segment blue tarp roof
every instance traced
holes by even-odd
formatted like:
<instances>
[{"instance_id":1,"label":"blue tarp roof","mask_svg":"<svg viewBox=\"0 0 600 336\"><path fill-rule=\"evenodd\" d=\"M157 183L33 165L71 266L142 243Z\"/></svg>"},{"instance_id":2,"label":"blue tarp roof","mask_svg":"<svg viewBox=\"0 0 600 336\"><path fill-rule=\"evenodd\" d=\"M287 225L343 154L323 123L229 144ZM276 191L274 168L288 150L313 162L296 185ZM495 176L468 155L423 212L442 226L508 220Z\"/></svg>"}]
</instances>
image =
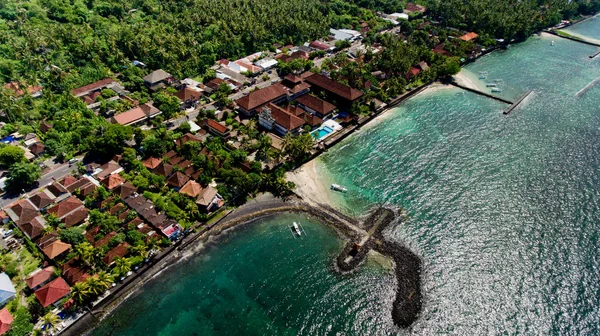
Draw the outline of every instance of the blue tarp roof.
<instances>
[{"instance_id":1,"label":"blue tarp roof","mask_svg":"<svg viewBox=\"0 0 600 336\"><path fill-rule=\"evenodd\" d=\"M10 279L6 273L0 273L0 306L4 305L4 304L16 296L16 291Z\"/></svg>"}]
</instances>

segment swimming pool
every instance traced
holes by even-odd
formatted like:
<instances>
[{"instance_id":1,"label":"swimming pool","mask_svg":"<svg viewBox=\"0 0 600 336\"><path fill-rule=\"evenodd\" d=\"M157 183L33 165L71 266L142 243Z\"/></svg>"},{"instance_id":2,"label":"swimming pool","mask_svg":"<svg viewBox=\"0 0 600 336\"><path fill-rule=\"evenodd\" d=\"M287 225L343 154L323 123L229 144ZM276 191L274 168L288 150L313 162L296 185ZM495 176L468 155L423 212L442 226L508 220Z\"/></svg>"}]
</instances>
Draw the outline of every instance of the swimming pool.
<instances>
[{"instance_id":1,"label":"swimming pool","mask_svg":"<svg viewBox=\"0 0 600 336\"><path fill-rule=\"evenodd\" d=\"M330 134L334 131L333 129L327 126L323 126L318 129L312 132L312 136L318 140L319 140L325 137Z\"/></svg>"}]
</instances>

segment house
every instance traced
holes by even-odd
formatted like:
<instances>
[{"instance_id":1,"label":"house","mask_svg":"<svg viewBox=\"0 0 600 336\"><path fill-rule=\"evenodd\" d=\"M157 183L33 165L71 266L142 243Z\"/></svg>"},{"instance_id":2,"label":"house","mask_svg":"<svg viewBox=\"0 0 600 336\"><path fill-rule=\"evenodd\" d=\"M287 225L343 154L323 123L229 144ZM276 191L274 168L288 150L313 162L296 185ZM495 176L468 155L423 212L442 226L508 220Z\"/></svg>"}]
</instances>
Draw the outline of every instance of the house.
<instances>
[{"instance_id":1,"label":"house","mask_svg":"<svg viewBox=\"0 0 600 336\"><path fill-rule=\"evenodd\" d=\"M108 251L102 260L103 263L109 266L114 262L116 258L122 258L126 256L128 252L128 248L131 246L128 243L124 242L125 243L121 243L112 249Z\"/></svg>"},{"instance_id":2,"label":"house","mask_svg":"<svg viewBox=\"0 0 600 336\"><path fill-rule=\"evenodd\" d=\"M168 177L172 174L173 170L173 166L167 163L161 162L152 172L157 175L163 176L164 177Z\"/></svg>"},{"instance_id":3,"label":"house","mask_svg":"<svg viewBox=\"0 0 600 336\"><path fill-rule=\"evenodd\" d=\"M264 107L259 115L259 125L269 130L273 130L278 134L283 136L288 133L296 134L299 133L305 123L303 119L296 116L297 115L292 114L276 105L271 103Z\"/></svg>"},{"instance_id":4,"label":"house","mask_svg":"<svg viewBox=\"0 0 600 336\"><path fill-rule=\"evenodd\" d=\"M422 61L418 64L418 66L422 71L426 71L430 69L428 64L426 63L428 62Z\"/></svg>"},{"instance_id":5,"label":"house","mask_svg":"<svg viewBox=\"0 0 600 336\"><path fill-rule=\"evenodd\" d=\"M68 227L81 223L87 218L88 212L83 203L79 199L74 196L70 196L70 197L66 199L52 207L47 210L47 212L55 216L63 222Z\"/></svg>"},{"instance_id":6,"label":"house","mask_svg":"<svg viewBox=\"0 0 600 336\"><path fill-rule=\"evenodd\" d=\"M157 212L153 202L149 200L142 195L135 194L125 200L125 203L131 208L137 212L139 216L145 220L168 237L174 236L173 232L167 235L165 230L170 230L171 227L178 227L178 223L173 220L168 218L165 214Z\"/></svg>"},{"instance_id":7,"label":"house","mask_svg":"<svg viewBox=\"0 0 600 336\"><path fill-rule=\"evenodd\" d=\"M285 77L281 83L283 85L289 89L289 100L292 100L304 94L309 92L310 88L309 84L304 82L302 78L293 74L290 74Z\"/></svg>"},{"instance_id":8,"label":"house","mask_svg":"<svg viewBox=\"0 0 600 336\"><path fill-rule=\"evenodd\" d=\"M123 169L116 161L112 160L101 166L100 167L98 171L95 175L96 179L100 181L104 179L108 176L112 174L117 174L124 170Z\"/></svg>"},{"instance_id":9,"label":"house","mask_svg":"<svg viewBox=\"0 0 600 336\"><path fill-rule=\"evenodd\" d=\"M62 221L65 225L68 228L82 223L86 221L88 217L89 213L88 209L84 207L80 207L80 208L70 213L63 218Z\"/></svg>"},{"instance_id":10,"label":"house","mask_svg":"<svg viewBox=\"0 0 600 336\"><path fill-rule=\"evenodd\" d=\"M201 185L195 181L193 180L189 180L179 191L179 193L187 195L194 198L197 197L202 190L203 189Z\"/></svg>"},{"instance_id":11,"label":"house","mask_svg":"<svg viewBox=\"0 0 600 336\"><path fill-rule=\"evenodd\" d=\"M357 101L363 96L363 92L328 78L320 74L311 74L304 78L304 81L310 84L313 91L317 90L325 91L330 96L337 101L338 105L343 106L349 109L355 101Z\"/></svg>"},{"instance_id":12,"label":"house","mask_svg":"<svg viewBox=\"0 0 600 336\"><path fill-rule=\"evenodd\" d=\"M408 2L405 7L403 12L408 14L415 13L423 13L426 11L426 7L416 4L409 2Z\"/></svg>"},{"instance_id":13,"label":"house","mask_svg":"<svg viewBox=\"0 0 600 336\"><path fill-rule=\"evenodd\" d=\"M6 273L2 272L0 275L0 307L4 306L7 303L16 297L16 290L13 284L10 279Z\"/></svg>"},{"instance_id":14,"label":"house","mask_svg":"<svg viewBox=\"0 0 600 336\"><path fill-rule=\"evenodd\" d=\"M110 240L114 238L118 234L114 231L111 232L107 234L103 237L95 241L94 241L89 242L95 247L93 248L98 248L102 247L110 242Z\"/></svg>"},{"instance_id":15,"label":"house","mask_svg":"<svg viewBox=\"0 0 600 336\"><path fill-rule=\"evenodd\" d=\"M190 133L186 133L186 134L182 136L182 137L175 141L176 146L179 148L188 142L196 142L200 143L204 142L198 137Z\"/></svg>"},{"instance_id":16,"label":"house","mask_svg":"<svg viewBox=\"0 0 600 336\"><path fill-rule=\"evenodd\" d=\"M116 123L127 126L140 124L149 120L163 113L155 107L149 103L145 103L131 109L127 111L116 115L110 118L111 123Z\"/></svg>"},{"instance_id":17,"label":"house","mask_svg":"<svg viewBox=\"0 0 600 336\"><path fill-rule=\"evenodd\" d=\"M96 102L97 97L100 96L103 89L115 87L119 85L114 79L110 78L106 78L96 82L71 90L71 92L74 96L79 98L83 100L86 105L90 105ZM120 89L115 91L121 91Z\"/></svg>"},{"instance_id":18,"label":"house","mask_svg":"<svg viewBox=\"0 0 600 336\"><path fill-rule=\"evenodd\" d=\"M173 79L172 75L162 69L158 69L147 75L147 76L143 77L144 83L151 91L156 91L167 86L171 83Z\"/></svg>"},{"instance_id":19,"label":"house","mask_svg":"<svg viewBox=\"0 0 600 336\"><path fill-rule=\"evenodd\" d=\"M37 270L30 274L28 278L24 281L30 289L35 290L44 285L54 278L55 268L51 266L49 266L42 269Z\"/></svg>"},{"instance_id":20,"label":"house","mask_svg":"<svg viewBox=\"0 0 600 336\"><path fill-rule=\"evenodd\" d=\"M40 131L44 134L48 132L51 128L52 130L52 125L47 122L41 122L39 127Z\"/></svg>"},{"instance_id":21,"label":"house","mask_svg":"<svg viewBox=\"0 0 600 336\"><path fill-rule=\"evenodd\" d=\"M28 199L38 210L43 210L54 202L55 198L55 196L46 189L42 189L44 190L39 191Z\"/></svg>"},{"instance_id":22,"label":"house","mask_svg":"<svg viewBox=\"0 0 600 336\"><path fill-rule=\"evenodd\" d=\"M8 332L11 328L12 322L13 322L13 318L8 309L6 307L0 310L0 335L2 335Z\"/></svg>"},{"instance_id":23,"label":"house","mask_svg":"<svg viewBox=\"0 0 600 336\"><path fill-rule=\"evenodd\" d=\"M275 58L282 62L290 62L296 59L302 59L307 60L311 57L310 56L309 52L302 50L296 50L288 55L284 54L280 54Z\"/></svg>"},{"instance_id":24,"label":"house","mask_svg":"<svg viewBox=\"0 0 600 336\"><path fill-rule=\"evenodd\" d=\"M101 181L102 185L106 187L109 191L114 189L121 185L126 181L123 177L118 174L111 174Z\"/></svg>"},{"instance_id":25,"label":"house","mask_svg":"<svg viewBox=\"0 0 600 336\"><path fill-rule=\"evenodd\" d=\"M42 87L40 86L23 86L17 82L13 81L8 83L4 85L4 88L8 89L14 92L15 96L19 97L23 96L26 92L32 96L33 98L37 98L41 96L42 94Z\"/></svg>"},{"instance_id":26,"label":"house","mask_svg":"<svg viewBox=\"0 0 600 336\"><path fill-rule=\"evenodd\" d=\"M201 91L195 90L186 86L185 86L178 91L178 92L174 94L180 101L180 105L182 109L186 109L192 107L196 107L199 101L203 95Z\"/></svg>"},{"instance_id":27,"label":"house","mask_svg":"<svg viewBox=\"0 0 600 336\"><path fill-rule=\"evenodd\" d=\"M46 256L47 257L52 260L53 259L62 254L70 250L71 246L70 244L62 242L61 240L57 239L44 248L42 251Z\"/></svg>"},{"instance_id":28,"label":"house","mask_svg":"<svg viewBox=\"0 0 600 336\"><path fill-rule=\"evenodd\" d=\"M174 188L178 189L182 187L188 182L189 178L189 177L182 173L178 171L169 177L166 182L170 186Z\"/></svg>"},{"instance_id":29,"label":"house","mask_svg":"<svg viewBox=\"0 0 600 336\"><path fill-rule=\"evenodd\" d=\"M438 44L431 50L435 53L440 54L446 56L452 56L452 53L445 49L445 43L442 43Z\"/></svg>"},{"instance_id":30,"label":"house","mask_svg":"<svg viewBox=\"0 0 600 336\"><path fill-rule=\"evenodd\" d=\"M331 114L336 108L336 106L330 103L309 94L300 96L296 99L296 103L302 108L306 111L311 114L317 115L318 117L323 118Z\"/></svg>"},{"instance_id":31,"label":"house","mask_svg":"<svg viewBox=\"0 0 600 336\"><path fill-rule=\"evenodd\" d=\"M142 160L142 164L147 168L150 170L154 169L163 162L162 161L161 159L153 157L150 157L143 161Z\"/></svg>"},{"instance_id":32,"label":"house","mask_svg":"<svg viewBox=\"0 0 600 336\"><path fill-rule=\"evenodd\" d=\"M473 32L468 32L460 37L461 40L466 41L470 41L476 39L478 36L479 35Z\"/></svg>"},{"instance_id":33,"label":"house","mask_svg":"<svg viewBox=\"0 0 600 336\"><path fill-rule=\"evenodd\" d=\"M83 262L76 258L73 258L67 262L62 265L62 276L70 285L74 285L79 282L83 282L87 280L90 276L87 270L87 266Z\"/></svg>"},{"instance_id":34,"label":"house","mask_svg":"<svg viewBox=\"0 0 600 336\"><path fill-rule=\"evenodd\" d=\"M409 79L411 79L418 75L421 71L419 68L413 67L406 73L406 78Z\"/></svg>"},{"instance_id":35,"label":"house","mask_svg":"<svg viewBox=\"0 0 600 336\"><path fill-rule=\"evenodd\" d=\"M41 235L45 227L46 221L38 212L36 207L27 199L22 199L11 207L5 210L8 215L22 232L30 239L33 240Z\"/></svg>"},{"instance_id":36,"label":"house","mask_svg":"<svg viewBox=\"0 0 600 336\"><path fill-rule=\"evenodd\" d=\"M212 119L207 119L202 122L202 125L205 126L209 133L210 133L217 136L225 138L228 137L228 132L229 132L226 126Z\"/></svg>"},{"instance_id":37,"label":"house","mask_svg":"<svg viewBox=\"0 0 600 336\"><path fill-rule=\"evenodd\" d=\"M41 305L45 308L53 304L61 299L70 293L70 288L69 286L62 277L59 277L44 286L36 291L34 293Z\"/></svg>"},{"instance_id":38,"label":"house","mask_svg":"<svg viewBox=\"0 0 600 336\"><path fill-rule=\"evenodd\" d=\"M127 181L121 185L114 190L114 192L118 195L121 200L123 200L130 196L137 191L137 188L129 182Z\"/></svg>"},{"instance_id":39,"label":"house","mask_svg":"<svg viewBox=\"0 0 600 336\"><path fill-rule=\"evenodd\" d=\"M259 112L261 107L269 103L278 103L287 99L287 90L281 84L277 83L268 87L256 90L237 100L235 102L238 107L239 111L248 116L254 116L258 110Z\"/></svg>"},{"instance_id":40,"label":"house","mask_svg":"<svg viewBox=\"0 0 600 336\"><path fill-rule=\"evenodd\" d=\"M222 206L224 202L222 198L214 187L208 186L201 191L198 196L196 203L198 205L207 212L212 212L216 210Z\"/></svg>"},{"instance_id":41,"label":"house","mask_svg":"<svg viewBox=\"0 0 600 336\"><path fill-rule=\"evenodd\" d=\"M319 41L312 41L309 46L314 49L326 51L333 49L331 47L324 43Z\"/></svg>"},{"instance_id":42,"label":"house","mask_svg":"<svg viewBox=\"0 0 600 336\"><path fill-rule=\"evenodd\" d=\"M263 70L267 70L272 68L276 66L278 63L277 61L271 58L264 58L254 62L254 64L258 66Z\"/></svg>"},{"instance_id":43,"label":"house","mask_svg":"<svg viewBox=\"0 0 600 336\"><path fill-rule=\"evenodd\" d=\"M362 37L361 33L357 31L348 29L336 29L330 28L330 35L335 41L344 40L352 42Z\"/></svg>"}]
</instances>

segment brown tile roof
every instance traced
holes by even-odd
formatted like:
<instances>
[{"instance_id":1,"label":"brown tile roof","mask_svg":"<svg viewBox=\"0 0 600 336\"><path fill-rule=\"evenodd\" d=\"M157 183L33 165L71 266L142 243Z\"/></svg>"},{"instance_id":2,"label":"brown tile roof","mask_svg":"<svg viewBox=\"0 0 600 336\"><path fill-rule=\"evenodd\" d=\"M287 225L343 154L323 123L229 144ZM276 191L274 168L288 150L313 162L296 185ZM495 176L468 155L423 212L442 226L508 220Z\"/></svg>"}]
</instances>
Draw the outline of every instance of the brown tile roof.
<instances>
[{"instance_id":1,"label":"brown tile roof","mask_svg":"<svg viewBox=\"0 0 600 336\"><path fill-rule=\"evenodd\" d=\"M118 174L111 174L101 181L102 185L104 185L108 190L112 190L119 186L123 184L126 180Z\"/></svg>"},{"instance_id":2,"label":"brown tile roof","mask_svg":"<svg viewBox=\"0 0 600 336\"><path fill-rule=\"evenodd\" d=\"M317 116L307 113L301 117L305 122L311 126L317 126L323 123L323 120Z\"/></svg>"},{"instance_id":3,"label":"brown tile roof","mask_svg":"<svg viewBox=\"0 0 600 336\"><path fill-rule=\"evenodd\" d=\"M304 120L294 115L289 113L275 104L269 103L268 107L271 111L271 115L274 119L277 124L289 131L296 129L301 126L305 124Z\"/></svg>"},{"instance_id":4,"label":"brown tile roof","mask_svg":"<svg viewBox=\"0 0 600 336\"><path fill-rule=\"evenodd\" d=\"M120 199L124 199L128 197L133 193L137 191L137 188L129 182L128 181L116 188L114 192L118 194Z\"/></svg>"},{"instance_id":5,"label":"brown tile roof","mask_svg":"<svg viewBox=\"0 0 600 336\"><path fill-rule=\"evenodd\" d=\"M136 227L140 226L139 225L144 223L144 221L138 217L135 218L125 224L125 227L128 229L131 224L132 224Z\"/></svg>"},{"instance_id":6,"label":"brown tile roof","mask_svg":"<svg viewBox=\"0 0 600 336\"><path fill-rule=\"evenodd\" d=\"M77 181L77 178L69 174L59 181L59 183L65 187L65 188L71 184Z\"/></svg>"},{"instance_id":7,"label":"brown tile roof","mask_svg":"<svg viewBox=\"0 0 600 336\"><path fill-rule=\"evenodd\" d=\"M212 119L208 119L207 122L207 126L210 128L215 130L220 133L226 133L227 131L227 130L226 126L222 125L214 120Z\"/></svg>"},{"instance_id":8,"label":"brown tile roof","mask_svg":"<svg viewBox=\"0 0 600 336\"><path fill-rule=\"evenodd\" d=\"M104 179L107 176L112 174L117 171L121 170L122 168L119 164L113 160L111 160L105 164L100 167L101 171L96 176L97 179L100 180Z\"/></svg>"},{"instance_id":9,"label":"brown tile roof","mask_svg":"<svg viewBox=\"0 0 600 336\"><path fill-rule=\"evenodd\" d=\"M54 303L65 296L70 292L70 288L62 277L59 277L54 280L41 288L34 293L38 300L44 308Z\"/></svg>"},{"instance_id":10,"label":"brown tile roof","mask_svg":"<svg viewBox=\"0 0 600 336\"><path fill-rule=\"evenodd\" d=\"M309 46L316 49L323 50L328 50L329 48L329 46L321 42L317 41L312 41Z\"/></svg>"},{"instance_id":11,"label":"brown tile roof","mask_svg":"<svg viewBox=\"0 0 600 336\"><path fill-rule=\"evenodd\" d=\"M50 185L45 188L53 194L53 195L57 197L63 194L68 192L66 188L59 183L55 181Z\"/></svg>"},{"instance_id":12,"label":"brown tile roof","mask_svg":"<svg viewBox=\"0 0 600 336\"><path fill-rule=\"evenodd\" d=\"M35 194L28 199L39 209L42 209L47 207L48 205L52 204L55 198L50 196L45 192L44 191L40 191Z\"/></svg>"},{"instance_id":13,"label":"brown tile roof","mask_svg":"<svg viewBox=\"0 0 600 336\"><path fill-rule=\"evenodd\" d=\"M173 165L175 165L184 160L184 158L180 156L175 156L171 158L170 157L169 163Z\"/></svg>"},{"instance_id":14,"label":"brown tile roof","mask_svg":"<svg viewBox=\"0 0 600 336\"><path fill-rule=\"evenodd\" d=\"M85 207L80 207L80 208L72 212L67 215L61 220L65 225L68 228L81 223L85 221L85 220L88 216L89 212Z\"/></svg>"},{"instance_id":15,"label":"brown tile roof","mask_svg":"<svg viewBox=\"0 0 600 336\"><path fill-rule=\"evenodd\" d=\"M169 159L177 155L177 152L173 150L172 150L168 152L163 156Z\"/></svg>"},{"instance_id":16,"label":"brown tile roof","mask_svg":"<svg viewBox=\"0 0 600 336\"><path fill-rule=\"evenodd\" d=\"M187 176L191 176L193 175L195 171L194 167L190 166L185 169L184 174L189 175Z\"/></svg>"},{"instance_id":17,"label":"brown tile roof","mask_svg":"<svg viewBox=\"0 0 600 336\"><path fill-rule=\"evenodd\" d=\"M87 85L71 90L71 93L76 96L78 95L89 91L98 89L103 88L115 82L112 78L106 78Z\"/></svg>"},{"instance_id":18,"label":"brown tile roof","mask_svg":"<svg viewBox=\"0 0 600 336\"><path fill-rule=\"evenodd\" d=\"M42 122L39 127L40 131L45 134L47 132L51 129L52 129L52 125L47 122Z\"/></svg>"},{"instance_id":19,"label":"brown tile roof","mask_svg":"<svg viewBox=\"0 0 600 336\"><path fill-rule=\"evenodd\" d=\"M277 83L268 87L254 91L248 94L248 95L236 100L236 104L244 109L244 110L249 111L255 109L280 97L286 94L287 92L281 84Z\"/></svg>"},{"instance_id":20,"label":"brown tile roof","mask_svg":"<svg viewBox=\"0 0 600 336\"><path fill-rule=\"evenodd\" d=\"M109 233L102 238L98 240L93 243L94 248L98 248L103 246L109 243L110 240L117 235L117 233L113 231Z\"/></svg>"},{"instance_id":21,"label":"brown tile roof","mask_svg":"<svg viewBox=\"0 0 600 336\"><path fill-rule=\"evenodd\" d=\"M75 196L71 196L54 206L48 209L47 212L53 214L58 218L62 218L74 210L84 206L82 202L77 198Z\"/></svg>"},{"instance_id":22,"label":"brown tile roof","mask_svg":"<svg viewBox=\"0 0 600 336\"><path fill-rule=\"evenodd\" d=\"M410 13L417 12L425 12L426 8L424 6L408 2L405 7L404 10L404 12Z\"/></svg>"},{"instance_id":23,"label":"brown tile roof","mask_svg":"<svg viewBox=\"0 0 600 336\"><path fill-rule=\"evenodd\" d=\"M100 229L100 227L98 226L96 226L92 228L88 228L85 234L86 239L91 243L93 244L95 241L95 236L99 233Z\"/></svg>"},{"instance_id":24,"label":"brown tile roof","mask_svg":"<svg viewBox=\"0 0 600 336\"><path fill-rule=\"evenodd\" d=\"M69 284L73 285L76 283L86 281L90 276L86 269L86 267L83 262L79 261L77 258L73 258L62 266L62 275Z\"/></svg>"},{"instance_id":25,"label":"brown tile roof","mask_svg":"<svg viewBox=\"0 0 600 336\"><path fill-rule=\"evenodd\" d=\"M138 106L122 113L115 115L112 119L113 123L118 123L122 125L128 125L139 121L148 117L151 117L160 113L160 110L148 103Z\"/></svg>"},{"instance_id":26,"label":"brown tile roof","mask_svg":"<svg viewBox=\"0 0 600 336\"><path fill-rule=\"evenodd\" d=\"M125 242L126 243L121 243L109 251L107 253L103 258L102 261L107 265L108 265L112 264L115 258L119 257L123 257L127 255L128 249L130 246L129 244Z\"/></svg>"},{"instance_id":27,"label":"brown tile roof","mask_svg":"<svg viewBox=\"0 0 600 336\"><path fill-rule=\"evenodd\" d=\"M40 215L26 222L17 224L20 230L27 235L30 239L34 239L41 235L45 227L45 221Z\"/></svg>"},{"instance_id":28,"label":"brown tile roof","mask_svg":"<svg viewBox=\"0 0 600 336\"><path fill-rule=\"evenodd\" d=\"M33 153L34 155L38 155L45 151L45 146L44 144L40 142L36 142L28 147L32 154Z\"/></svg>"},{"instance_id":29,"label":"brown tile roof","mask_svg":"<svg viewBox=\"0 0 600 336\"><path fill-rule=\"evenodd\" d=\"M150 157L143 161L142 162L142 163L145 167L149 169L153 169L157 167L162 161L161 159L153 157Z\"/></svg>"},{"instance_id":30,"label":"brown tile roof","mask_svg":"<svg viewBox=\"0 0 600 336\"><path fill-rule=\"evenodd\" d=\"M194 90L186 86L175 94L176 97L183 102L190 101L196 101L202 97L202 92Z\"/></svg>"},{"instance_id":31,"label":"brown tile roof","mask_svg":"<svg viewBox=\"0 0 600 336\"><path fill-rule=\"evenodd\" d=\"M318 98L309 94L305 94L297 98L295 101L323 115L327 115L335 110L336 106L328 102Z\"/></svg>"},{"instance_id":32,"label":"brown tile roof","mask_svg":"<svg viewBox=\"0 0 600 336\"><path fill-rule=\"evenodd\" d=\"M67 190L72 193L74 193L76 190L81 189L85 187L89 184L93 184L92 183L89 179L85 178L82 178L67 186Z\"/></svg>"},{"instance_id":33,"label":"brown tile roof","mask_svg":"<svg viewBox=\"0 0 600 336\"><path fill-rule=\"evenodd\" d=\"M302 82L294 86L290 91L292 94L296 94L308 89L311 87L310 84Z\"/></svg>"},{"instance_id":34,"label":"brown tile roof","mask_svg":"<svg viewBox=\"0 0 600 336\"><path fill-rule=\"evenodd\" d=\"M56 240L53 242L42 250L42 251L49 259L53 259L59 255L67 251L71 248L71 245L63 242L59 240Z\"/></svg>"},{"instance_id":35,"label":"brown tile roof","mask_svg":"<svg viewBox=\"0 0 600 336\"><path fill-rule=\"evenodd\" d=\"M26 89L28 93L32 94L33 93L38 92L42 90L42 86L28 86L22 87L18 82L14 81L8 83L4 85L5 88L13 91L17 97L21 96L25 93L23 89Z\"/></svg>"},{"instance_id":36,"label":"brown tile roof","mask_svg":"<svg viewBox=\"0 0 600 336\"><path fill-rule=\"evenodd\" d=\"M33 204L27 199L22 199L9 208L7 212L11 218L18 224L27 222L38 216L39 214L37 210ZM17 216L15 219L11 213Z\"/></svg>"},{"instance_id":37,"label":"brown tile roof","mask_svg":"<svg viewBox=\"0 0 600 336\"><path fill-rule=\"evenodd\" d=\"M206 83L206 86L214 90L217 90L220 85L220 84L225 83L227 82L222 79L218 78L215 78Z\"/></svg>"},{"instance_id":38,"label":"brown tile roof","mask_svg":"<svg viewBox=\"0 0 600 336\"><path fill-rule=\"evenodd\" d=\"M127 210L118 215L117 217L120 221L124 221L126 219L130 212L130 209L127 209Z\"/></svg>"},{"instance_id":39,"label":"brown tile roof","mask_svg":"<svg viewBox=\"0 0 600 336\"><path fill-rule=\"evenodd\" d=\"M363 93L360 91L338 82L330 79L320 74L313 74L305 78L305 81L314 86L319 87L324 90L332 93L347 100L352 101L362 97Z\"/></svg>"},{"instance_id":40,"label":"brown tile roof","mask_svg":"<svg viewBox=\"0 0 600 336\"><path fill-rule=\"evenodd\" d=\"M121 203L117 203L117 204L110 208L109 211L110 215L115 215L122 212L126 207L125 205Z\"/></svg>"},{"instance_id":41,"label":"brown tile roof","mask_svg":"<svg viewBox=\"0 0 600 336\"><path fill-rule=\"evenodd\" d=\"M94 183L90 183L90 184L84 186L80 188L80 195L85 198L86 197L94 192L97 188L97 187Z\"/></svg>"},{"instance_id":42,"label":"brown tile roof","mask_svg":"<svg viewBox=\"0 0 600 336\"><path fill-rule=\"evenodd\" d=\"M46 282L53 277L55 269L51 266L50 266L43 269L38 270L32 273L25 281L27 285L30 289L32 289Z\"/></svg>"},{"instance_id":43,"label":"brown tile roof","mask_svg":"<svg viewBox=\"0 0 600 336\"><path fill-rule=\"evenodd\" d=\"M200 138L190 133L187 133L180 138L181 139L176 140L176 143L177 147L180 147L186 143L191 141L192 142L197 142L201 143L203 141Z\"/></svg>"},{"instance_id":44,"label":"brown tile roof","mask_svg":"<svg viewBox=\"0 0 600 336\"><path fill-rule=\"evenodd\" d=\"M162 162L159 166L152 171L155 174L166 177L170 176L173 171L173 166L169 164Z\"/></svg>"},{"instance_id":45,"label":"brown tile roof","mask_svg":"<svg viewBox=\"0 0 600 336\"><path fill-rule=\"evenodd\" d=\"M284 77L284 80L292 83L297 84L301 82L302 82L302 78L296 75L292 74L288 74L288 75Z\"/></svg>"},{"instance_id":46,"label":"brown tile roof","mask_svg":"<svg viewBox=\"0 0 600 336\"><path fill-rule=\"evenodd\" d=\"M58 240L58 233L54 231L46 234L45 234L38 239L37 239L36 243L39 248L43 250L45 248L51 244L55 241Z\"/></svg>"},{"instance_id":47,"label":"brown tile roof","mask_svg":"<svg viewBox=\"0 0 600 336\"><path fill-rule=\"evenodd\" d=\"M202 190L203 189L201 185L193 180L189 180L178 192L187 195L191 197L197 197L198 195Z\"/></svg>"},{"instance_id":48,"label":"brown tile roof","mask_svg":"<svg viewBox=\"0 0 600 336\"><path fill-rule=\"evenodd\" d=\"M171 176L171 177L167 179L167 184L172 187L176 188L180 188L185 185L185 183L190 179L186 175L180 172L176 172L176 173Z\"/></svg>"}]
</instances>

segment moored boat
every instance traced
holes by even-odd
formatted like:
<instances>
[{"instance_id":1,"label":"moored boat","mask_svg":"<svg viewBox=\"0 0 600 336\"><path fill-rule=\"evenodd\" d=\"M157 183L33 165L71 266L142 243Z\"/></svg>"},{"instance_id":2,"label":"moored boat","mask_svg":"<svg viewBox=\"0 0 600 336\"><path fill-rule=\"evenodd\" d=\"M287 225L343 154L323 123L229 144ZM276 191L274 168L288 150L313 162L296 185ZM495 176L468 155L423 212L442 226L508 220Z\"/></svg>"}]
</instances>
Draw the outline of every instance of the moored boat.
<instances>
[{"instance_id":1,"label":"moored boat","mask_svg":"<svg viewBox=\"0 0 600 336\"><path fill-rule=\"evenodd\" d=\"M298 235L299 236L301 236L301 232L299 227L297 223L295 222L293 222L293 226L292 227L294 231L294 233Z\"/></svg>"},{"instance_id":2,"label":"moored boat","mask_svg":"<svg viewBox=\"0 0 600 336\"><path fill-rule=\"evenodd\" d=\"M344 187L340 185L336 184L332 184L331 186L331 190L342 192L347 192L347 188Z\"/></svg>"}]
</instances>

